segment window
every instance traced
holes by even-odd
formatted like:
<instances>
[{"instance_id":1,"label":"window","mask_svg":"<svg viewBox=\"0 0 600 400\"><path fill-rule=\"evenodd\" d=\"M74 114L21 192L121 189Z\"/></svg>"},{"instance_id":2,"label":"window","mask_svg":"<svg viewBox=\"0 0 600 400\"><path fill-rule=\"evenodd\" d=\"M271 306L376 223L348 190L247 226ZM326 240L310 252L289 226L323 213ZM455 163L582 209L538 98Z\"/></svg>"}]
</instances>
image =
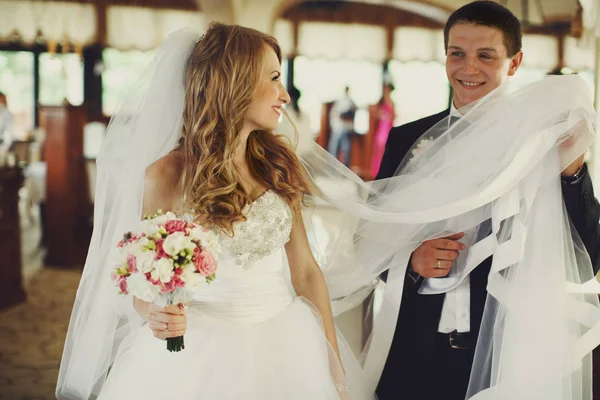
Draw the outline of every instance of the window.
<instances>
[{"instance_id":1,"label":"window","mask_svg":"<svg viewBox=\"0 0 600 400\"><path fill-rule=\"evenodd\" d=\"M32 128L34 123L34 112L35 108L34 91L34 75L33 71L34 63L34 56L32 52L28 52L0 51L0 91L4 93L7 97L9 109L13 116L13 137L17 140L22 140L27 139L29 132Z\"/></svg>"},{"instance_id":2,"label":"window","mask_svg":"<svg viewBox=\"0 0 600 400\"><path fill-rule=\"evenodd\" d=\"M419 61L403 62L392 60L389 64L389 72L392 77L395 89L392 94L395 105L396 115L395 126L410 122L445 110L449 105L450 86L447 79L444 65L437 62L423 62Z\"/></svg>"},{"instance_id":3,"label":"window","mask_svg":"<svg viewBox=\"0 0 600 400\"><path fill-rule=\"evenodd\" d=\"M83 62L81 57L77 54L58 54L42 53L40 56L40 88L39 101L41 105L61 105L66 101L72 105L81 105L83 101Z\"/></svg>"},{"instance_id":4,"label":"window","mask_svg":"<svg viewBox=\"0 0 600 400\"><path fill-rule=\"evenodd\" d=\"M123 91L127 89L127 85L137 78L154 57L156 50L144 52L135 50L129 51L121 51L111 48L103 49L103 60L104 68L102 72L102 108L105 115L112 115Z\"/></svg>"}]
</instances>

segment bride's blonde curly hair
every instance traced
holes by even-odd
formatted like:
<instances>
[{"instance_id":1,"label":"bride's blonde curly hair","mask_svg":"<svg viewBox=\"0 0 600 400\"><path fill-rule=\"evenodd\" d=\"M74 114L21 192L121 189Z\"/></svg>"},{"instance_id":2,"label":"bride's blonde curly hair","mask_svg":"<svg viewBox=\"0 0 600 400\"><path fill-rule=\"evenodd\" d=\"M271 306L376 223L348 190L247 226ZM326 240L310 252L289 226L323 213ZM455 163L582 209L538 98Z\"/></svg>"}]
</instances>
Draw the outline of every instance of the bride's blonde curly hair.
<instances>
[{"instance_id":1,"label":"bride's blonde curly hair","mask_svg":"<svg viewBox=\"0 0 600 400\"><path fill-rule=\"evenodd\" d=\"M234 151L242 139L239 135L243 125L243 119L250 104L262 71L266 46L272 47L281 63L281 50L275 38L255 30L239 26L213 23L196 46L189 60L186 82L186 96L183 117L183 129L179 147L183 155L183 170L180 182L180 190L186 200L184 206L195 210L196 222L204 226L215 226L233 234L233 223L246 220L242 210L251 200L240 184L240 176L234 164ZM300 162L287 139L270 131L252 131L247 142L246 159L250 170L263 185L279 194L294 210L298 209L304 193L308 192L308 185L301 171Z\"/></svg>"}]
</instances>

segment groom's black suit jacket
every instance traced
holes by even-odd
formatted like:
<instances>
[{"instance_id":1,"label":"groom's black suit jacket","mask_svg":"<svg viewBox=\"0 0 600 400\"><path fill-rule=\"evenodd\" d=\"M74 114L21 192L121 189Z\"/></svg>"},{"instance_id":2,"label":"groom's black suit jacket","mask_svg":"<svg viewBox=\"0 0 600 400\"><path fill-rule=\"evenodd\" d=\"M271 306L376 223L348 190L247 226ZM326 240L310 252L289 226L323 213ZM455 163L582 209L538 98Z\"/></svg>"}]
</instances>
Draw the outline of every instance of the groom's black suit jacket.
<instances>
[{"instance_id":1,"label":"groom's black suit jacket","mask_svg":"<svg viewBox=\"0 0 600 400\"><path fill-rule=\"evenodd\" d=\"M445 295L419 295L418 290L421 280L416 280L407 273L405 279L403 296L394 338L377 392L380 400L400 399L405 400L430 400L425 394L428 386L435 385L437 375L449 372L438 369L433 360L435 343ZM591 180L586 168L585 176L579 182L562 184L563 196L568 213L589 254L596 273L600 264L600 205L594 196ZM422 135L437 123L449 115L449 110L394 128L390 131L380 169L376 179L383 179L393 176L403 158ZM471 333L475 339L478 335L487 294L486 287L491 264L491 256L477 267L470 275L471 305Z\"/></svg>"}]
</instances>

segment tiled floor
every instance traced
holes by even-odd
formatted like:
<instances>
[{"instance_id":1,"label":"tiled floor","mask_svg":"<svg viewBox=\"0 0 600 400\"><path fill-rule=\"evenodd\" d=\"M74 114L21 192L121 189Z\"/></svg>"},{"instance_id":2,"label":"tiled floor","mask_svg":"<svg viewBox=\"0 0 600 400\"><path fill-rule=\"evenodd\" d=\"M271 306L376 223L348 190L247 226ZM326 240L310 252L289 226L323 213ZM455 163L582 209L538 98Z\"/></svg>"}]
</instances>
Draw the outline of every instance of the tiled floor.
<instances>
[{"instance_id":1,"label":"tiled floor","mask_svg":"<svg viewBox=\"0 0 600 400\"><path fill-rule=\"evenodd\" d=\"M0 313L0 399L21 400L30 400L53 399L62 351L70 314L80 276L77 271L70 271L42 269L28 280L26 287L28 297L26 303L17 306Z\"/></svg>"},{"instance_id":2,"label":"tiled floor","mask_svg":"<svg viewBox=\"0 0 600 400\"><path fill-rule=\"evenodd\" d=\"M42 267L43 250L39 245L39 217L34 214L33 221L22 221L23 273L27 295L27 302L0 312L0 399L19 400L32 400L55 399L54 394L63 345L70 314L80 276L80 271L47 269Z\"/></svg>"}]
</instances>

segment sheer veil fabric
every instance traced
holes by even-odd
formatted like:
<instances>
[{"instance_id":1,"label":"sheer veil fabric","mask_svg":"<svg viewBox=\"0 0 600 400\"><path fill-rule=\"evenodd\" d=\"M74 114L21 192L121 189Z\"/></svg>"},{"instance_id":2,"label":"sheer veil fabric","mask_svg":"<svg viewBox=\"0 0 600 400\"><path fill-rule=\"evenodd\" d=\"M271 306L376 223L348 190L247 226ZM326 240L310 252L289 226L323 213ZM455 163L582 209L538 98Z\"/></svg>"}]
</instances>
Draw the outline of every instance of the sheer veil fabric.
<instances>
[{"instance_id":1,"label":"sheer veil fabric","mask_svg":"<svg viewBox=\"0 0 600 400\"><path fill-rule=\"evenodd\" d=\"M436 138L430 147L403 163L395 177L381 181L365 183L316 144L302 159L315 190L306 203L319 203L336 210L333 234L323 239L314 228L319 222L310 208L306 210L307 227L313 249L326 278L336 313L356 306L376 287L380 305L376 309L373 331L362 353L362 371L347 371L349 381L356 373L367 380L372 395L383 368L395 329L407 262L412 251L423 241L491 223L491 232L469 248L464 265L458 265L449 278L425 281L421 293L441 293L456 287L480 261L493 254L494 262L489 276L488 297L468 395L474 399L551 399L572 400L591 399L591 373L590 352L600 341L600 309L596 295L581 284L593 279L591 262L570 224L561 198L560 171L587 149L593 137L594 111L583 81L576 76L548 78L516 91L497 90L467 110L463 110L464 118L450 127L445 119L423 136ZM174 148L180 135L185 90L184 83L187 60L201 35L189 29L171 34L138 81L129 88L109 126L98 163L94 233L73 310L59 374L57 393L58 399L85 399L97 397L122 339L142 322L133 309L131 299L119 295L112 285L109 272L115 257L115 246L123 232L133 228L140 219L145 168ZM386 284L378 281L381 272L390 269Z\"/></svg>"},{"instance_id":2,"label":"sheer veil fabric","mask_svg":"<svg viewBox=\"0 0 600 400\"><path fill-rule=\"evenodd\" d=\"M125 90L118 109L108 127L97 162L97 183L94 216L94 229L87 257L72 313L61 364L56 394L58 399L84 399L95 398L99 393L106 378L107 372L124 337L142 322L133 308L131 298L119 295L109 278L111 268L117 255L115 246L124 232L133 229L141 219L144 176L146 168L174 148L180 135L185 92L184 83L187 61L200 35L192 30L183 30L171 35L160 48L156 57L145 69L138 80Z\"/></svg>"},{"instance_id":3,"label":"sheer veil fabric","mask_svg":"<svg viewBox=\"0 0 600 400\"><path fill-rule=\"evenodd\" d=\"M410 152L393 178L366 183L335 162L330 155L317 147L305 162L322 198L343 212L338 225L348 227L349 232L330 239L321 257L334 303L342 303L341 310L353 307L352 295L389 268L387 280L378 291L381 298L371 336L363 350L363 371L374 391L381 374L393 336L402 295L404 277L410 253L424 241L479 227L490 231L470 247L464 263L453 268L448 278L426 279L419 292L423 294L443 293L456 287L474 268L491 255L493 259L488 286L488 295L467 397L474 399L591 399L591 372L590 353L600 342L600 309L593 285L582 285L594 279L590 260L567 215L562 201L560 172L588 149L593 138L595 113L585 84L577 75L547 78L519 89L499 88L477 103L460 111L465 117L450 126L447 117L423 135L433 144L421 152Z\"/></svg>"}]
</instances>

